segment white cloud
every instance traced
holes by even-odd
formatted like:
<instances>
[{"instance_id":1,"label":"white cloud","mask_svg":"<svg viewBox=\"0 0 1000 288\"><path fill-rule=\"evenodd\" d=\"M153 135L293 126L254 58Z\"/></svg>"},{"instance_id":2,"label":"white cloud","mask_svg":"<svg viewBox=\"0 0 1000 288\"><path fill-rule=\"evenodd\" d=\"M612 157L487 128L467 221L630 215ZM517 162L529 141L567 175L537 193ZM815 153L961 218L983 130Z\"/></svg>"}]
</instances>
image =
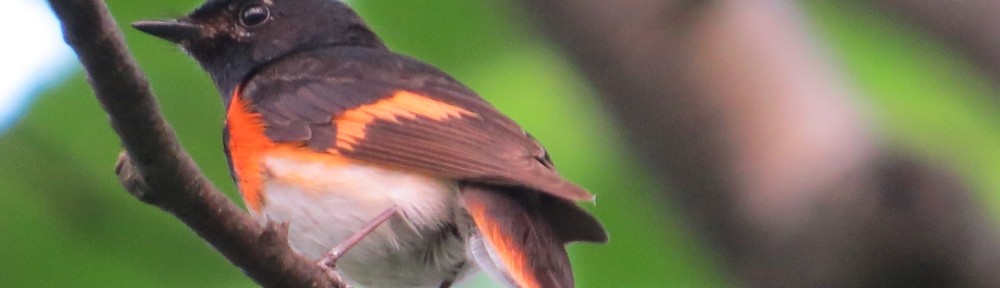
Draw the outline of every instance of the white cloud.
<instances>
[{"instance_id":1,"label":"white cloud","mask_svg":"<svg viewBox=\"0 0 1000 288\"><path fill-rule=\"evenodd\" d=\"M36 89L47 81L60 79L73 56L72 51L62 42L60 26L43 0L7 0L4 6L5 15L0 18L0 34L6 40L0 46L0 131L2 131L16 119L27 105Z\"/></svg>"}]
</instances>

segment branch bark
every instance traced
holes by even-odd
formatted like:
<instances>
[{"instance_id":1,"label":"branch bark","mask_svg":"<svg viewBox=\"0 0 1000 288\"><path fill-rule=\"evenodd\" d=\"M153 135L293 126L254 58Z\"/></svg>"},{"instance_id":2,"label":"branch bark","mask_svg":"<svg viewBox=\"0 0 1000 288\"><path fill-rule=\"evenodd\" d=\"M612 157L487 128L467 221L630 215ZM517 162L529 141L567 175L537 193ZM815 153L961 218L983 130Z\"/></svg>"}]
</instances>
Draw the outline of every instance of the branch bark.
<instances>
[{"instance_id":1,"label":"branch bark","mask_svg":"<svg viewBox=\"0 0 1000 288\"><path fill-rule=\"evenodd\" d=\"M212 185L203 175L193 161L179 145L171 129L161 116L149 83L128 51L121 33L102 0L50 0L49 4L61 21L66 42L75 50L86 71L97 98L109 115L111 124L120 137L127 153L120 158L117 170L125 187L139 199L173 214L208 242L255 281L264 287L347 287L344 283L330 279L319 266L291 250L286 241L286 227L269 223L264 225L253 219Z\"/></svg>"},{"instance_id":2,"label":"branch bark","mask_svg":"<svg viewBox=\"0 0 1000 288\"><path fill-rule=\"evenodd\" d=\"M620 117L623 128L656 176L673 187L664 192L681 203L720 254L737 282L752 287L1000 287L1000 242L967 188L954 175L907 155L884 149L871 133L854 91L809 33L808 27L792 1L770 0L674 1L654 0L615 1L597 0L520 0L523 7L535 13L548 35L561 44L599 91L608 107Z\"/></svg>"}]
</instances>

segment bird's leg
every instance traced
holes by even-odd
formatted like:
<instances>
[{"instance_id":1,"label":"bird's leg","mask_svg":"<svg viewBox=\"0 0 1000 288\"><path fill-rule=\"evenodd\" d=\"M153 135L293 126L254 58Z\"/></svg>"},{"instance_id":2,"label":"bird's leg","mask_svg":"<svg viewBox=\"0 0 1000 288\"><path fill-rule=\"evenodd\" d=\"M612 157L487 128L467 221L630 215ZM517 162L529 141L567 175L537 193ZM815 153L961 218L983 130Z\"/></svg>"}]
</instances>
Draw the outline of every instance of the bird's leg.
<instances>
[{"instance_id":1,"label":"bird's leg","mask_svg":"<svg viewBox=\"0 0 1000 288\"><path fill-rule=\"evenodd\" d=\"M392 206L375 217L359 230L336 246L329 252L324 255L317 263L332 277L339 278L339 274L335 270L336 261L345 253L368 235L393 216L398 214L396 207Z\"/></svg>"}]
</instances>

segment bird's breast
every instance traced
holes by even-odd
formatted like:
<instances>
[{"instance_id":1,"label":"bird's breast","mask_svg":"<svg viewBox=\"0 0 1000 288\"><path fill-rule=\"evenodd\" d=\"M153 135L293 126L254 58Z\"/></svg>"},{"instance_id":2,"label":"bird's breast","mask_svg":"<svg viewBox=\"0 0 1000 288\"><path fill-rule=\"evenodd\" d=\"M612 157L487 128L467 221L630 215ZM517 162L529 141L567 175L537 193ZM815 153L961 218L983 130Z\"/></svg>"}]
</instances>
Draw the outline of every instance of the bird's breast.
<instances>
[{"instance_id":1,"label":"bird's breast","mask_svg":"<svg viewBox=\"0 0 1000 288\"><path fill-rule=\"evenodd\" d=\"M304 255L315 258L328 251L337 241L345 239L385 210L395 207L402 214L369 237L382 245L399 246L402 237L419 236L420 231L439 227L451 221L456 203L457 187L455 182L423 175L356 163L331 156L319 157L314 156L292 155L284 151L276 151L263 156L262 202L261 211L269 220L290 223L291 234L300 234L297 239L291 239ZM371 247L375 249L397 249L400 247Z\"/></svg>"},{"instance_id":2,"label":"bird's breast","mask_svg":"<svg viewBox=\"0 0 1000 288\"><path fill-rule=\"evenodd\" d=\"M395 207L401 214L378 228L338 260L337 267L350 279L363 283L421 283L435 285L446 279L454 279L465 261L465 242L455 224L457 185L454 181L335 159L302 159L302 155L289 155L285 152L275 152L262 157L262 205L258 214L271 221L288 223L290 245L308 258L317 259L356 232L386 209Z\"/></svg>"}]
</instances>

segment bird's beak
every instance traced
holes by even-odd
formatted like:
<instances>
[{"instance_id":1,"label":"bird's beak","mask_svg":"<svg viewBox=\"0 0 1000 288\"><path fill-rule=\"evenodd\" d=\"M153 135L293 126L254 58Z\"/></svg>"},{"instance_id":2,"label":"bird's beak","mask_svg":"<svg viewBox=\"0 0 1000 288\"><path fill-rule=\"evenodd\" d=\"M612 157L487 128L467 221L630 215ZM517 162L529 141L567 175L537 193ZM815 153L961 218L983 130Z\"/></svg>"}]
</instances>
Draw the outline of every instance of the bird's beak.
<instances>
[{"instance_id":1,"label":"bird's beak","mask_svg":"<svg viewBox=\"0 0 1000 288\"><path fill-rule=\"evenodd\" d=\"M177 43L181 43L182 41L194 39L202 35L202 30L200 26L181 20L168 20L164 21L139 21L132 23L133 27L139 30L162 39Z\"/></svg>"}]
</instances>

